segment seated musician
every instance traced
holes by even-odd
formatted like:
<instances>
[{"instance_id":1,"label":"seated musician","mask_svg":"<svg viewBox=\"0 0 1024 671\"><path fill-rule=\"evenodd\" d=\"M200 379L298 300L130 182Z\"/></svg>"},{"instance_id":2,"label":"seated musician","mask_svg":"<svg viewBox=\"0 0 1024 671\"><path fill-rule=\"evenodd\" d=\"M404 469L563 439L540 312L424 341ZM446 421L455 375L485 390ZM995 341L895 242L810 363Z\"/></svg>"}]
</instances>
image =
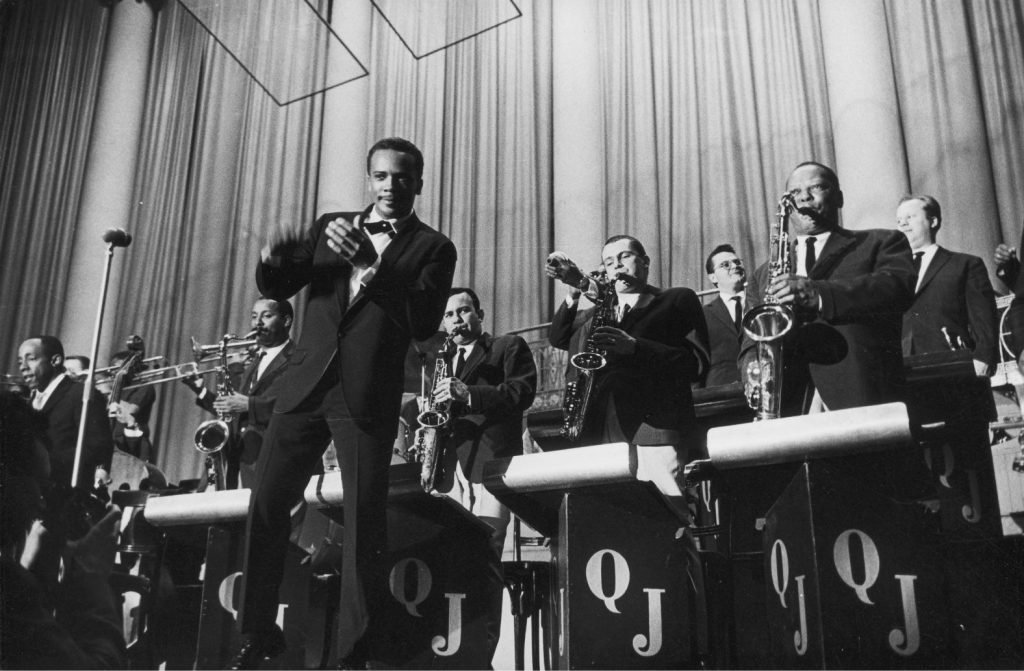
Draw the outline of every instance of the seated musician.
<instances>
[{"instance_id":1,"label":"seated musician","mask_svg":"<svg viewBox=\"0 0 1024 671\"><path fill-rule=\"evenodd\" d=\"M37 335L25 340L19 347L19 370L32 394L31 405L45 418L47 444L51 467L51 480L63 486L70 486L83 404L83 382L72 380L63 370L64 351L61 341L52 335ZM98 391L92 389L88 411L81 460L76 485L85 488L92 488L97 469L109 470L113 448L111 432L104 399Z\"/></svg>"},{"instance_id":2,"label":"seated musician","mask_svg":"<svg viewBox=\"0 0 1024 671\"><path fill-rule=\"evenodd\" d=\"M436 482L437 490L456 500L469 511L492 527L490 562L495 578L491 583L491 599L487 612L489 658L496 649L500 627L503 584L501 557L511 513L482 485L484 464L493 459L513 456L522 453L523 414L533 401L537 379L536 367L528 345L517 335L493 336L482 329L484 312L474 291L468 288L452 288L443 317L443 327L448 334L457 333L452 341L458 350L452 352L448 370L453 375L434 381L433 404L450 404L451 422L439 432L443 460L440 478Z\"/></svg>"},{"instance_id":3,"label":"seated musician","mask_svg":"<svg viewBox=\"0 0 1024 671\"><path fill-rule=\"evenodd\" d=\"M994 292L983 261L975 256L948 250L935 243L936 236L942 225L941 207L933 197L925 195L908 195L903 198L896 209L898 229L905 234L911 246L918 275L915 298L911 308L903 315L903 352L904 356L957 349L968 349L973 352L975 371L978 376L986 375L997 360L997 317Z\"/></svg>"},{"instance_id":4,"label":"seated musician","mask_svg":"<svg viewBox=\"0 0 1024 671\"><path fill-rule=\"evenodd\" d=\"M296 346L289 336L294 316L290 302L259 298L253 305L250 320L251 329L256 331L258 352L247 364L233 393L220 395L204 386L201 378L197 376L183 378L183 382L196 393L196 404L213 414L230 413L237 415L241 435L224 448L227 463L226 482L228 488L249 487L254 484L257 460L262 443L262 436L272 415L275 398L273 384L285 369Z\"/></svg>"},{"instance_id":5,"label":"seated musician","mask_svg":"<svg viewBox=\"0 0 1024 671\"><path fill-rule=\"evenodd\" d=\"M746 270L731 244L723 244L715 247L707 257L705 267L709 281L718 289L718 296L703 306L710 344L710 365L705 384L707 388L740 381L737 359L742 335L741 318L745 310L744 304L746 279Z\"/></svg>"},{"instance_id":6,"label":"seated musician","mask_svg":"<svg viewBox=\"0 0 1024 671\"><path fill-rule=\"evenodd\" d=\"M91 363L89 357L82 355L69 355L65 357L65 373L75 380L84 380L90 367Z\"/></svg>"},{"instance_id":7,"label":"seated musician","mask_svg":"<svg viewBox=\"0 0 1024 671\"><path fill-rule=\"evenodd\" d=\"M796 415L813 410L834 410L901 400L903 375L901 339L902 314L913 301L915 275L908 241L899 231L876 229L852 231L840 227L839 220L843 197L838 178L830 168L814 162L798 164L786 180L786 198L792 198L793 211L788 218L792 264L791 272L769 277L769 264L763 264L753 273L747 288L748 309L763 303L768 296L795 311L797 325L784 340L784 366L781 415ZM754 359L756 347L748 337L741 346L740 373L748 381L748 363Z\"/></svg>"},{"instance_id":8,"label":"seated musician","mask_svg":"<svg viewBox=\"0 0 1024 671\"><path fill-rule=\"evenodd\" d=\"M695 293L689 288L658 289L647 282L651 262L641 243L631 236L615 235L608 239L602 250L602 266L614 295L612 302L615 315L593 330L594 309L579 310L580 291L591 290L595 280L586 278L576 264L558 252L549 256L545 273L570 286L570 292L553 317L548 338L553 346L575 354L590 344L605 353L607 364L594 374L593 390L583 421L579 444L587 445L622 441L637 445L642 468L645 453L662 455L668 462L654 467L648 475L664 491L677 490L682 481L681 467L686 461L685 447L697 429L690 385L706 371L708 364L707 329L701 304ZM570 366L566 383L576 380L579 373Z\"/></svg>"}]
</instances>

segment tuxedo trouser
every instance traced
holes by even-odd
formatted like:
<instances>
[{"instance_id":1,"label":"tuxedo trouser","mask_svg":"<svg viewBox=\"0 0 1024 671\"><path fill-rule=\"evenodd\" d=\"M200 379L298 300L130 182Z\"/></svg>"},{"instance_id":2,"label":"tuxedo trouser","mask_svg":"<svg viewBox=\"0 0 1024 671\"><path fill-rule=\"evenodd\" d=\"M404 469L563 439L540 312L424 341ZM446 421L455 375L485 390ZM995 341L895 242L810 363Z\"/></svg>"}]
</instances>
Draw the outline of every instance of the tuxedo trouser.
<instances>
[{"instance_id":1,"label":"tuxedo trouser","mask_svg":"<svg viewBox=\"0 0 1024 671\"><path fill-rule=\"evenodd\" d=\"M396 418L389 424L391 432L383 431L380 423L351 418L336 375L327 374L305 401L292 412L273 415L265 435L256 485L249 512L241 629L243 633L258 633L274 628L291 526L289 511L299 501L312 474L316 472L327 444L333 439L339 459L344 497L341 591L338 615L337 641L339 654L347 656L373 620L373 600L368 604L365 593L377 590L384 581L380 558L387 546L386 512L389 466Z\"/></svg>"}]
</instances>

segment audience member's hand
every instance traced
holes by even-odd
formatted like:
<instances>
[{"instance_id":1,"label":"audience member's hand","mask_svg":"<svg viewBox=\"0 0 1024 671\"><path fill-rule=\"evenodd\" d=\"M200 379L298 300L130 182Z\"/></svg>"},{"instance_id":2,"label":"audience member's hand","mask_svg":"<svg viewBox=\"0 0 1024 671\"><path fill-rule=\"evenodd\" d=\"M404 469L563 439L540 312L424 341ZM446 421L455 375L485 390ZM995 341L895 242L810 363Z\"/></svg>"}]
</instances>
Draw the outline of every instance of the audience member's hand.
<instances>
[{"instance_id":1,"label":"audience member's hand","mask_svg":"<svg viewBox=\"0 0 1024 671\"><path fill-rule=\"evenodd\" d=\"M88 532L84 537L77 541L68 541L68 548L78 567L85 572L93 574L105 580L111 573L117 548L117 539L121 517L121 509L112 505L107 514L95 525Z\"/></svg>"},{"instance_id":2,"label":"audience member's hand","mask_svg":"<svg viewBox=\"0 0 1024 671\"><path fill-rule=\"evenodd\" d=\"M819 294L812 281L805 277L791 274L785 274L776 278L768 285L768 293L774 297L780 304L798 307L817 312L819 308Z\"/></svg>"},{"instance_id":3,"label":"audience member's hand","mask_svg":"<svg viewBox=\"0 0 1024 671\"><path fill-rule=\"evenodd\" d=\"M339 217L329 222L325 230L328 241L328 247L334 251L357 268L366 268L372 265L377 259L377 252L368 236L354 223L343 217Z\"/></svg>"},{"instance_id":4,"label":"audience member's hand","mask_svg":"<svg viewBox=\"0 0 1024 671\"><path fill-rule=\"evenodd\" d=\"M220 395L213 401L213 407L218 414L223 414L227 413L232 414L247 412L249 408L247 396L237 393Z\"/></svg>"}]
</instances>

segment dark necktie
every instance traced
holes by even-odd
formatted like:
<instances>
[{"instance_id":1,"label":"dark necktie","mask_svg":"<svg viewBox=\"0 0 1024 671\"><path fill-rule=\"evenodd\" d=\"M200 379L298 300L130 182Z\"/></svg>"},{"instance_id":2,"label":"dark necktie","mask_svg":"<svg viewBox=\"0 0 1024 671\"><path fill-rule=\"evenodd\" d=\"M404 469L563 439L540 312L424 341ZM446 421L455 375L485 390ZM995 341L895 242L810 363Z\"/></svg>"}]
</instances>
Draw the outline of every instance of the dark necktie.
<instances>
[{"instance_id":1,"label":"dark necktie","mask_svg":"<svg viewBox=\"0 0 1024 671\"><path fill-rule=\"evenodd\" d=\"M742 315L742 306L741 297L737 295L730 299L734 302L733 311L733 317L735 327L738 333L741 327Z\"/></svg>"},{"instance_id":2,"label":"dark necktie","mask_svg":"<svg viewBox=\"0 0 1024 671\"><path fill-rule=\"evenodd\" d=\"M466 352L465 348L460 347L458 351L455 367L454 373L454 377L461 379L461 375L463 371L465 364L465 356Z\"/></svg>"},{"instance_id":3,"label":"dark necktie","mask_svg":"<svg viewBox=\"0 0 1024 671\"><path fill-rule=\"evenodd\" d=\"M810 273L816 262L816 251L815 247L816 239L814 236L808 236L805 241L806 248L805 265L805 271L809 277Z\"/></svg>"},{"instance_id":4,"label":"dark necktie","mask_svg":"<svg viewBox=\"0 0 1024 671\"><path fill-rule=\"evenodd\" d=\"M620 311L618 322L621 323L629 312L631 308L630 304L626 303L621 306Z\"/></svg>"},{"instance_id":5,"label":"dark necktie","mask_svg":"<svg viewBox=\"0 0 1024 671\"><path fill-rule=\"evenodd\" d=\"M913 260L914 268L916 273L920 274L921 267L922 263L922 259L924 252L915 252L913 256Z\"/></svg>"},{"instance_id":6,"label":"dark necktie","mask_svg":"<svg viewBox=\"0 0 1024 671\"><path fill-rule=\"evenodd\" d=\"M377 222L365 222L360 226L366 233L371 235L375 234L386 233L391 238L395 237L396 233L391 223L387 221L381 221Z\"/></svg>"},{"instance_id":7,"label":"dark necktie","mask_svg":"<svg viewBox=\"0 0 1024 671\"><path fill-rule=\"evenodd\" d=\"M254 390L257 384L260 373L259 368L266 355L266 351L260 351L255 360L253 366L247 387L245 391L248 395Z\"/></svg>"}]
</instances>

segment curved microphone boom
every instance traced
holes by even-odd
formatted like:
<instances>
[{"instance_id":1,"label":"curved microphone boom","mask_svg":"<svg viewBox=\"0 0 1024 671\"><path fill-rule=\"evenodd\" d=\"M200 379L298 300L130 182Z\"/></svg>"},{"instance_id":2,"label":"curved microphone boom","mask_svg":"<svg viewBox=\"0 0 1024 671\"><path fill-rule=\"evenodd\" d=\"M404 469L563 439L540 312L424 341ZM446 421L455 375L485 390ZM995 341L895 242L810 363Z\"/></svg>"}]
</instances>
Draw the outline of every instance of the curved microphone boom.
<instances>
[{"instance_id":1,"label":"curved microphone boom","mask_svg":"<svg viewBox=\"0 0 1024 671\"><path fill-rule=\"evenodd\" d=\"M132 241L132 236L123 229L118 229L112 228L106 230L102 236L103 241L114 247L126 247L130 245Z\"/></svg>"}]
</instances>

